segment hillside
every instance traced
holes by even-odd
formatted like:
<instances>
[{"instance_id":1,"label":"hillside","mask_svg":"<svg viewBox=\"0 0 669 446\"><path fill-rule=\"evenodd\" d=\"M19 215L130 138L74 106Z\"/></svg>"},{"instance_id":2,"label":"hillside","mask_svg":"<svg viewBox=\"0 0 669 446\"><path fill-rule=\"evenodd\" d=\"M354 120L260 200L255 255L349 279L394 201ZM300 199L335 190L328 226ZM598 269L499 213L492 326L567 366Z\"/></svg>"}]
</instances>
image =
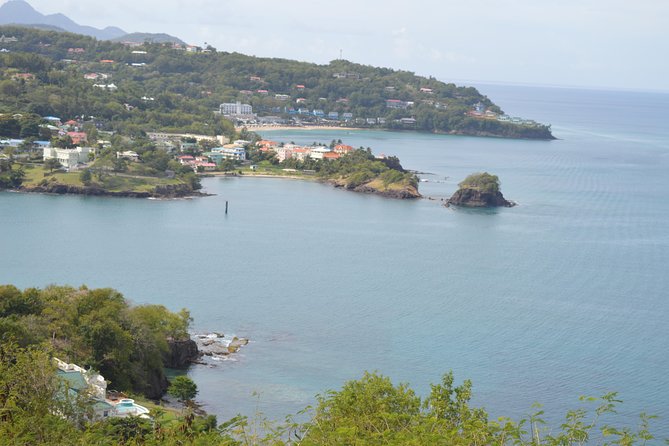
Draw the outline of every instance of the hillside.
<instances>
[{"instance_id":1,"label":"hillside","mask_svg":"<svg viewBox=\"0 0 669 446\"><path fill-rule=\"evenodd\" d=\"M144 42L179 44L185 47L187 44L183 40L165 33L144 33L137 32L133 33L129 33L109 40L114 42L143 44Z\"/></svg>"},{"instance_id":2,"label":"hillside","mask_svg":"<svg viewBox=\"0 0 669 446\"><path fill-rule=\"evenodd\" d=\"M280 59L260 58L234 53L170 44L148 43L130 46L79 35L15 27L0 27L0 33L17 40L1 42L0 113L29 112L69 119L75 116L95 116L97 127L129 134L146 131L171 129L206 134L230 134L230 121L218 114L220 104L238 102L250 105L258 117L234 116L229 119L245 123L254 123L269 115L274 122L290 122L415 130L471 135L523 138L552 139L549 126L506 116L499 107L472 87L461 87L408 72L362 65L339 59L323 65Z\"/></svg>"}]
</instances>

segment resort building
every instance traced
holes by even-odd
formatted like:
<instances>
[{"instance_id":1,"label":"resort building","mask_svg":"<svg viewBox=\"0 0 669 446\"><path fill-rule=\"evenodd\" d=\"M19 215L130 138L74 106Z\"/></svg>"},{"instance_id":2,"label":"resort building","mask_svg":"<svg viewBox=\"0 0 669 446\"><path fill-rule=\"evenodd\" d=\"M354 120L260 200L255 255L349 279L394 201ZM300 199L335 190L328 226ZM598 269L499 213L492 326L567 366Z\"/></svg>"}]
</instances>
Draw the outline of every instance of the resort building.
<instances>
[{"instance_id":1,"label":"resort building","mask_svg":"<svg viewBox=\"0 0 669 446\"><path fill-rule=\"evenodd\" d=\"M221 114L225 116L234 116L253 115L252 106L248 104L244 104L238 101L234 103L224 103L220 104L219 109Z\"/></svg>"},{"instance_id":2,"label":"resort building","mask_svg":"<svg viewBox=\"0 0 669 446\"><path fill-rule=\"evenodd\" d=\"M330 153L331 149L325 146L318 146L311 148L310 154L309 156L313 159L324 159L325 154Z\"/></svg>"},{"instance_id":3,"label":"resort building","mask_svg":"<svg viewBox=\"0 0 669 446\"><path fill-rule=\"evenodd\" d=\"M89 162L89 153L93 150L89 147L78 147L73 149L69 149L49 147L44 147L43 152L43 161L52 158L56 158L62 166L69 170L77 167L78 164Z\"/></svg>"},{"instance_id":4,"label":"resort building","mask_svg":"<svg viewBox=\"0 0 669 446\"><path fill-rule=\"evenodd\" d=\"M242 161L246 159L246 151L244 147L234 146L227 146L219 147L210 149L212 153L218 153L222 155L223 159L229 159L233 160Z\"/></svg>"},{"instance_id":5,"label":"resort building","mask_svg":"<svg viewBox=\"0 0 669 446\"><path fill-rule=\"evenodd\" d=\"M93 411L93 420L98 420L113 417L117 417L138 416L144 418L148 418L149 409L135 403L134 400L126 398L108 398L107 383L103 376L92 370L86 370L75 364L69 364L57 358L53 358L53 362L57 368L57 376L66 384L68 396L74 399L82 397L90 400Z\"/></svg>"}]
</instances>

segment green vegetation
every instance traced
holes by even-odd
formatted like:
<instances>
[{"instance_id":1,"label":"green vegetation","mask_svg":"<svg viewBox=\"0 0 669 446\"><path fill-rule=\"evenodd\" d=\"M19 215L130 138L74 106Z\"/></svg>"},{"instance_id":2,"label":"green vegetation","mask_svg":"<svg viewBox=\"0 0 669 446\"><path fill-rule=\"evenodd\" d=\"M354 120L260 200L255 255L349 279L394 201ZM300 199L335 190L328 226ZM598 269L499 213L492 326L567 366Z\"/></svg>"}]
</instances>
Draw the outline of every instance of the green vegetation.
<instances>
[{"instance_id":1,"label":"green vegetation","mask_svg":"<svg viewBox=\"0 0 669 446\"><path fill-rule=\"evenodd\" d=\"M499 179L496 175L492 175L486 172L481 173L475 173L468 176L461 182L459 184L459 188L467 188L479 190L480 192L493 193L499 192L500 188L500 183Z\"/></svg>"},{"instance_id":2,"label":"green vegetation","mask_svg":"<svg viewBox=\"0 0 669 446\"><path fill-rule=\"evenodd\" d=\"M9 285L0 287L0 340L14 339L22 347L40 348L64 360L97 370L111 383L109 388L124 391L132 391L155 397L162 395L165 380L162 355L168 351L167 338L183 339L188 337L187 329L190 322L188 312L172 313L162 306L130 306L121 294L111 289L94 289L51 286L42 290L30 288L23 291Z\"/></svg>"},{"instance_id":3,"label":"green vegetation","mask_svg":"<svg viewBox=\"0 0 669 446\"><path fill-rule=\"evenodd\" d=\"M281 175L291 175L306 173L318 179L332 182L348 189L353 189L365 185L382 192L412 188L417 188L418 180L415 174L404 170L397 157L376 158L372 153L370 148L359 147L337 159L325 160L308 158L304 160L289 158L280 163L273 155L266 155L257 150L249 150L249 157L258 164L258 173L267 173ZM331 146L341 144L341 140L331 142ZM290 169L288 173L281 169Z\"/></svg>"},{"instance_id":4,"label":"green vegetation","mask_svg":"<svg viewBox=\"0 0 669 446\"><path fill-rule=\"evenodd\" d=\"M197 386L193 380L186 376L181 375L174 378L169 387L167 391L168 393L176 398L183 403L186 404L193 400L198 393Z\"/></svg>"},{"instance_id":5,"label":"green vegetation","mask_svg":"<svg viewBox=\"0 0 669 446\"><path fill-rule=\"evenodd\" d=\"M0 158L0 190L10 188L19 187L23 183L25 176L25 170L21 167L15 166L11 158Z\"/></svg>"},{"instance_id":6,"label":"green vegetation","mask_svg":"<svg viewBox=\"0 0 669 446\"><path fill-rule=\"evenodd\" d=\"M492 421L484 408L471 407L472 385L468 380L457 386L452 373L445 374L423 399L406 384L393 384L389 378L377 373L365 373L361 379L347 382L342 389L317 396L317 404L297 415L306 420L300 424L290 417L283 423L270 423L259 414L253 420L239 415L219 425L214 416L197 416L188 409L183 413L140 400L141 404L150 408L153 421L130 417L91 422L88 417L91 401L85 398L65 397L65 383L57 378L51 357L55 355L101 371L114 388L138 388L146 374L161 367L159 357L166 339L186 337L190 318L186 309L176 315L157 305L130 307L122 296L114 290L61 287L20 290L10 285L0 286L0 445L223 445L228 446L297 444L304 446L337 445L408 445L573 446L593 443L607 445L641 445L654 440L649 426L654 417L642 414L635 428L613 426L602 421L614 413L621 402L613 392L598 398L581 398L581 407L568 412L561 425L551 427L544 421L542 408L534 407L529 416L518 421L504 417ZM172 392L183 401L194 397L198 389L191 380L173 380Z\"/></svg>"},{"instance_id":7,"label":"green vegetation","mask_svg":"<svg viewBox=\"0 0 669 446\"><path fill-rule=\"evenodd\" d=\"M319 121L312 111L320 110L324 113L352 114L346 125L378 127L492 136L551 139L550 128L539 124L518 124L474 117L467 114L477 105L493 113L502 113L498 107L472 87L460 87L403 71L372 67L339 60L323 65L279 59L259 58L214 50L193 54L173 49L169 44L149 43L132 48L115 43L72 34L16 27L3 26L0 32L17 37L18 41L11 44L10 52L0 56L0 113L54 115L66 119L84 115L100 129L116 131L129 136L140 136L146 131L162 130L211 135L234 135L233 123L213 113L224 102L240 101L252 105L255 112L261 115L277 115L309 122ZM0 125L0 136L39 136L40 129L27 119L5 118L8 122ZM105 77L83 79L87 73L103 73ZM81 48L84 52L71 53L70 48ZM399 101L390 106L388 100ZM132 52L145 51L146 55Z\"/></svg>"}]
</instances>

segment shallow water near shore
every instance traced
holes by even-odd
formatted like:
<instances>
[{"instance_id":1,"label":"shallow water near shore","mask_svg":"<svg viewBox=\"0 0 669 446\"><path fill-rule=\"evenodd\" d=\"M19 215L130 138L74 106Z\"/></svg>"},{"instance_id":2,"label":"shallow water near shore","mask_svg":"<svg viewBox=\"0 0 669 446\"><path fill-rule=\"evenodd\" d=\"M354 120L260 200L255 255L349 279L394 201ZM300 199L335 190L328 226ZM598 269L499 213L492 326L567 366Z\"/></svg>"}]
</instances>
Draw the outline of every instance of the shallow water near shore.
<instances>
[{"instance_id":1,"label":"shallow water near shore","mask_svg":"<svg viewBox=\"0 0 669 446\"><path fill-rule=\"evenodd\" d=\"M262 133L269 139L303 143L337 140L399 157L406 168L423 172L420 192L437 200L395 200L343 191L315 182L265 178L207 178L202 182L212 198L169 201L0 193L0 282L25 287L53 283L117 288L136 303L161 303L174 310L190 308L197 332L217 331L252 339L231 361L223 361L215 367L195 366L189 372L200 388L199 402L222 420L239 412L250 415L258 408L277 420L314 402L313 396L373 369L410 384L422 395L450 369L458 380L473 379L475 404L483 405L494 415L522 416L534 401L542 402L553 421L578 404L578 395L618 391L625 403L616 419L632 423L640 410L662 416L655 430L669 437L668 323L669 205L669 132L663 119L669 111L669 95L643 93L481 86L481 90L510 114L552 123L556 141L525 141L380 131L279 131ZM439 200L455 192L458 181L478 170L499 175L505 197L518 203L517 207L482 211L441 207Z\"/></svg>"}]
</instances>

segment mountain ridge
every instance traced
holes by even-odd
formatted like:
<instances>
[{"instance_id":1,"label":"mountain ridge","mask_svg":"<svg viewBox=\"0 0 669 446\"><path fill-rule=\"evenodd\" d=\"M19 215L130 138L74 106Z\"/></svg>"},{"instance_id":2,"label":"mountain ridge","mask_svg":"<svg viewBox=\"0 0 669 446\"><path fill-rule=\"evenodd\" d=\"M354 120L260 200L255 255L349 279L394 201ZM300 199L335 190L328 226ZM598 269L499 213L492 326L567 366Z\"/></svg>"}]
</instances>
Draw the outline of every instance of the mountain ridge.
<instances>
[{"instance_id":1,"label":"mountain ridge","mask_svg":"<svg viewBox=\"0 0 669 446\"><path fill-rule=\"evenodd\" d=\"M107 40L124 41L122 40L136 41L138 34L145 40L160 42L170 42L184 44L182 40L166 34L138 33L129 33L119 27L113 26L108 26L102 29L97 28L90 26L78 24L63 13L57 13L45 15L36 10L26 0L10 0L0 5L0 25L15 25L39 28L39 25L53 27L65 31L88 36L93 37L99 40ZM141 44L144 40L137 42Z\"/></svg>"}]
</instances>

